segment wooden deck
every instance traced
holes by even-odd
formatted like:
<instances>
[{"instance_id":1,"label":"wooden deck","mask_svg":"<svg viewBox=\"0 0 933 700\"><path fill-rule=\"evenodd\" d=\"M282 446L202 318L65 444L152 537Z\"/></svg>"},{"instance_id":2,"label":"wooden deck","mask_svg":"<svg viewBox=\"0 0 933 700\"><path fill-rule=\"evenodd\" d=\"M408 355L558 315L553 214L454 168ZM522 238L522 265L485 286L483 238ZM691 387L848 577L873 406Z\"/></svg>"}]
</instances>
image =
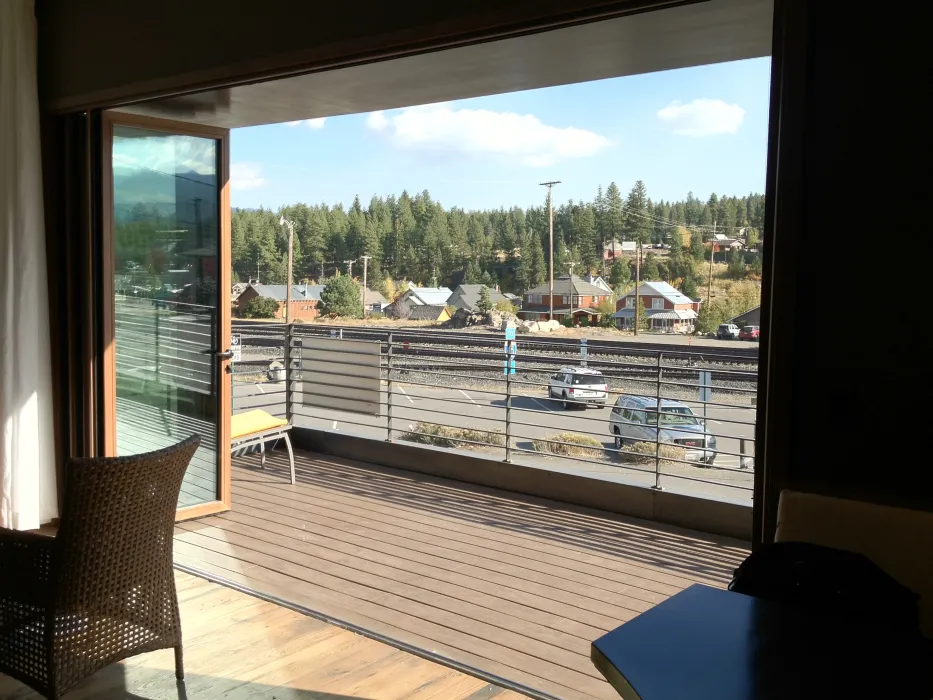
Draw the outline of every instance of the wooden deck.
<instances>
[{"instance_id":1,"label":"wooden deck","mask_svg":"<svg viewBox=\"0 0 933 700\"><path fill-rule=\"evenodd\" d=\"M181 700L199 698L242 700L520 700L521 696L378 642L256 598L180 572L177 576L185 642L186 681L181 691L175 683L172 650L144 654L107 667L64 696L64 700ZM40 696L11 678L0 675L0 698L7 700L39 700Z\"/></svg>"},{"instance_id":2,"label":"wooden deck","mask_svg":"<svg viewBox=\"0 0 933 700\"><path fill-rule=\"evenodd\" d=\"M258 457L234 460L232 512L178 526L175 549L177 562L427 652L484 675L487 680L504 679L532 695L582 700L619 698L589 662L590 641L696 581L723 587L747 552L745 543L459 483L308 453L297 453L297 486L288 484L287 458L275 451L265 472L258 470Z\"/></svg>"}]
</instances>

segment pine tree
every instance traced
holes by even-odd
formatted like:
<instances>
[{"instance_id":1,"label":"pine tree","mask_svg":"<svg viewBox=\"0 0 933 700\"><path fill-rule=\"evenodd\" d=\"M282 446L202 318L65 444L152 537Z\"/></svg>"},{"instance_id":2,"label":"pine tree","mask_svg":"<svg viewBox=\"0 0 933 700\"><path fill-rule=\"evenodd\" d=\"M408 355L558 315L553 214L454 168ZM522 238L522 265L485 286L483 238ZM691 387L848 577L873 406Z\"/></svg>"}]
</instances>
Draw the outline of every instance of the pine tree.
<instances>
[{"instance_id":1,"label":"pine tree","mask_svg":"<svg viewBox=\"0 0 933 700\"><path fill-rule=\"evenodd\" d=\"M605 212L606 222L605 241L610 243L614 240L622 240L624 233L623 224L624 224L622 196L619 189L615 182L611 182L606 191L605 198Z\"/></svg>"},{"instance_id":2,"label":"pine tree","mask_svg":"<svg viewBox=\"0 0 933 700\"><path fill-rule=\"evenodd\" d=\"M648 199L645 184L638 179L627 197L625 208L625 220L624 225L625 237L629 240L635 241L645 244L650 241L652 228L652 224L647 207Z\"/></svg>"},{"instance_id":3,"label":"pine tree","mask_svg":"<svg viewBox=\"0 0 933 700\"><path fill-rule=\"evenodd\" d=\"M489 313L493 307L490 291L487 286L483 286L480 291L479 299L477 303L477 309L480 313L485 314Z\"/></svg>"},{"instance_id":4,"label":"pine tree","mask_svg":"<svg viewBox=\"0 0 933 700\"><path fill-rule=\"evenodd\" d=\"M744 253L738 249L733 249L729 259L728 269L728 273L731 278L735 280L741 279L745 277L746 270L744 258Z\"/></svg>"},{"instance_id":5,"label":"pine tree","mask_svg":"<svg viewBox=\"0 0 933 700\"><path fill-rule=\"evenodd\" d=\"M683 279L681 286L681 292L688 297L692 299L697 299L698 293L697 284L693 276L688 276Z\"/></svg>"},{"instance_id":6,"label":"pine tree","mask_svg":"<svg viewBox=\"0 0 933 700\"><path fill-rule=\"evenodd\" d=\"M691 254L694 259L701 262L705 256L705 246L702 232L698 230L694 230L691 235Z\"/></svg>"},{"instance_id":7,"label":"pine tree","mask_svg":"<svg viewBox=\"0 0 933 700\"><path fill-rule=\"evenodd\" d=\"M478 284L482 283L482 278L483 272L477 263L471 260L467 265L463 280L463 284Z\"/></svg>"},{"instance_id":8,"label":"pine tree","mask_svg":"<svg viewBox=\"0 0 933 700\"><path fill-rule=\"evenodd\" d=\"M596 225L594 209L582 203L575 208L573 219L573 237L574 247L578 249L580 260L588 272L597 265L600 258L597 251L596 236Z\"/></svg>"},{"instance_id":9,"label":"pine tree","mask_svg":"<svg viewBox=\"0 0 933 700\"><path fill-rule=\"evenodd\" d=\"M612 266L609 280L612 287L615 288L621 285L628 285L631 281L631 271L627 260L617 259Z\"/></svg>"},{"instance_id":10,"label":"pine tree","mask_svg":"<svg viewBox=\"0 0 933 700\"><path fill-rule=\"evenodd\" d=\"M661 276L659 270L657 256L653 253L649 252L644 259L641 269L641 279L644 281L658 280Z\"/></svg>"}]
</instances>

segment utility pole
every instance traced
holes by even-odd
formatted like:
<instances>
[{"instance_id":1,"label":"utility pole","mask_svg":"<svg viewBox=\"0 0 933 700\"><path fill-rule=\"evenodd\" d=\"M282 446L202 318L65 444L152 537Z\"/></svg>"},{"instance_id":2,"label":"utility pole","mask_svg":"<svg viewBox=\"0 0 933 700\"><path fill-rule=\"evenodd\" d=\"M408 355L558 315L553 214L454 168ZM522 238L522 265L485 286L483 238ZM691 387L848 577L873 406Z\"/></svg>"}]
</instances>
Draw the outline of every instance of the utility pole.
<instances>
[{"instance_id":1,"label":"utility pole","mask_svg":"<svg viewBox=\"0 0 933 700\"><path fill-rule=\"evenodd\" d=\"M711 240L709 273L708 280L708 292L707 299L708 309L711 302L711 291L713 272L713 261L716 244L716 231L717 221L714 219L712 240Z\"/></svg>"},{"instance_id":2,"label":"utility pole","mask_svg":"<svg viewBox=\"0 0 933 700\"><path fill-rule=\"evenodd\" d=\"M293 265L293 250L294 228L294 222L286 219L283 215L280 219L280 225L287 227L289 231L289 237L287 269L286 292L285 323L288 324L291 320L292 281Z\"/></svg>"},{"instance_id":3,"label":"utility pole","mask_svg":"<svg viewBox=\"0 0 933 700\"><path fill-rule=\"evenodd\" d=\"M345 260L344 263L347 264L348 268L348 274L351 278L352 280L352 270L353 264L357 261L353 260Z\"/></svg>"},{"instance_id":4,"label":"utility pole","mask_svg":"<svg viewBox=\"0 0 933 700\"><path fill-rule=\"evenodd\" d=\"M547 181L539 184L548 188L549 233L549 320L553 320L553 305L554 283L554 265L553 261L554 253L553 230L553 219L552 190L553 186L560 183L560 181Z\"/></svg>"},{"instance_id":5,"label":"utility pole","mask_svg":"<svg viewBox=\"0 0 933 700\"><path fill-rule=\"evenodd\" d=\"M433 267L432 283L432 287L436 288L437 286L437 269L436 262Z\"/></svg>"},{"instance_id":6,"label":"utility pole","mask_svg":"<svg viewBox=\"0 0 933 700\"><path fill-rule=\"evenodd\" d=\"M640 241L636 241L636 275L635 298L634 327L634 335L637 336L639 332L640 318L640 295L639 291L640 285L640 269L641 263L642 245Z\"/></svg>"},{"instance_id":7,"label":"utility pole","mask_svg":"<svg viewBox=\"0 0 933 700\"><path fill-rule=\"evenodd\" d=\"M324 284L325 275L325 271L324 262L322 259L321 264L321 273L320 277L319 284Z\"/></svg>"},{"instance_id":8,"label":"utility pole","mask_svg":"<svg viewBox=\"0 0 933 700\"><path fill-rule=\"evenodd\" d=\"M394 220L395 228L395 250L394 259L395 279L399 279L399 229L400 219L397 215Z\"/></svg>"},{"instance_id":9,"label":"utility pole","mask_svg":"<svg viewBox=\"0 0 933 700\"><path fill-rule=\"evenodd\" d=\"M366 318L366 300L367 280L368 262L372 257L368 255L363 255L361 258L364 267L363 278L363 288L361 292L363 308L363 317Z\"/></svg>"},{"instance_id":10,"label":"utility pole","mask_svg":"<svg viewBox=\"0 0 933 700\"><path fill-rule=\"evenodd\" d=\"M565 264L569 267L570 285L570 290L569 301L570 305L569 310L571 327L573 327L573 317L574 303L573 296L575 291L573 281L573 268L577 263L574 261L570 261Z\"/></svg>"}]
</instances>

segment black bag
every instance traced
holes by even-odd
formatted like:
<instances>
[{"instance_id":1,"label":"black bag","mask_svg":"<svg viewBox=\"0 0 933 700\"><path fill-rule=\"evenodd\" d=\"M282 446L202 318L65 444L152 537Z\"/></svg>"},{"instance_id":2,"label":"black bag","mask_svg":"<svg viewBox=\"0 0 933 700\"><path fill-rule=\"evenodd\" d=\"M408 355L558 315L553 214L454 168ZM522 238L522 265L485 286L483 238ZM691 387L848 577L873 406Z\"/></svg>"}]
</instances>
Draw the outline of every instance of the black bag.
<instances>
[{"instance_id":1,"label":"black bag","mask_svg":"<svg viewBox=\"0 0 933 700\"><path fill-rule=\"evenodd\" d=\"M919 635L919 596L898 582L861 554L800 542L778 542L764 545L748 557L735 571L729 590L759 598L807 608L824 615L836 615L849 620L858 620L888 628L893 632L910 635Z\"/></svg>"}]
</instances>

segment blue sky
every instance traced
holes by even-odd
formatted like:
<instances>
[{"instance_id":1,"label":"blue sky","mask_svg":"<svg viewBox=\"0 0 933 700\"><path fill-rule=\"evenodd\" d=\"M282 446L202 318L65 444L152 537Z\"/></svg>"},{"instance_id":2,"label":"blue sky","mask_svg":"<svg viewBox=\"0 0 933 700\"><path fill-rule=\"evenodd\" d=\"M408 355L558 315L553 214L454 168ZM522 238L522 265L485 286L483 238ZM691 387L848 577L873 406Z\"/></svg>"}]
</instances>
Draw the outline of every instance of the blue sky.
<instances>
[{"instance_id":1,"label":"blue sky","mask_svg":"<svg viewBox=\"0 0 933 700\"><path fill-rule=\"evenodd\" d=\"M766 167L770 58L697 67L404 109L234 130L231 141L233 207L272 207L299 202L349 205L357 194L366 205L371 196L426 190L445 205L474 209L532 205L543 202L544 193L538 182L560 179L554 201L593 199L598 186L615 181L625 195L636 179L643 179L652 199L681 199L691 190L703 200L712 192L734 195L763 191Z\"/></svg>"}]
</instances>

